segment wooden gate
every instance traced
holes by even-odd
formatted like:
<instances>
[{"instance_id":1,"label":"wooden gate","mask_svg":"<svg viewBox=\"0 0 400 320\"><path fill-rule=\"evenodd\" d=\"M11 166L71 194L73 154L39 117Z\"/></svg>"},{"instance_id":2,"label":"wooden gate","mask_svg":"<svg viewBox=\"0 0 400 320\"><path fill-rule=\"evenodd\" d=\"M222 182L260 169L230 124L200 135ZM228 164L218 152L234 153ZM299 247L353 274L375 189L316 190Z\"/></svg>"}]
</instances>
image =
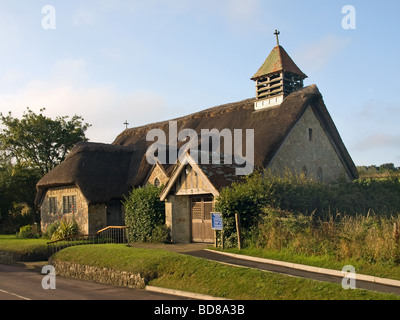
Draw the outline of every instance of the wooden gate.
<instances>
[{"instance_id":1,"label":"wooden gate","mask_svg":"<svg viewBox=\"0 0 400 320\"><path fill-rule=\"evenodd\" d=\"M213 197L192 197L191 202L192 229L192 242L214 242L214 233L212 227L211 213L213 209Z\"/></svg>"}]
</instances>

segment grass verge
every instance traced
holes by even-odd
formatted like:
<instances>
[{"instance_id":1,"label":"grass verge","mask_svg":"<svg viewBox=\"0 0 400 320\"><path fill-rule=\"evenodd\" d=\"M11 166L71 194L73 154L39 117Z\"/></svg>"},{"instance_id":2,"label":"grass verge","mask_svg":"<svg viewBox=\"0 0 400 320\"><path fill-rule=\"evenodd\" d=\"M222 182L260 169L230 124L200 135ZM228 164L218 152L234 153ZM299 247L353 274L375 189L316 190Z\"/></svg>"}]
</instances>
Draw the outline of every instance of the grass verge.
<instances>
[{"instance_id":1,"label":"grass verge","mask_svg":"<svg viewBox=\"0 0 400 320\"><path fill-rule=\"evenodd\" d=\"M240 300L357 300L372 299L383 300L400 299L400 296L359 290L344 290L340 285L287 276L250 269L224 265L203 259L163 250L158 250L134 248L123 245L107 244L109 245L92 245L67 248L55 254L52 259L100 267L105 267L117 270L135 273L140 273L150 279L148 284L150 285Z\"/></svg>"},{"instance_id":2,"label":"grass verge","mask_svg":"<svg viewBox=\"0 0 400 320\"><path fill-rule=\"evenodd\" d=\"M362 274L391 279L400 280L400 266L395 266L392 264L372 264L360 259L347 259L339 261L329 255L320 255L310 256L299 254L295 254L291 251L283 249L279 251L255 248L245 248L241 250L234 248L229 249L219 250L217 251L221 251L257 257L281 261L307 265L312 266L337 270L341 271L343 267L347 265L352 265L355 269L357 273Z\"/></svg>"},{"instance_id":3,"label":"grass verge","mask_svg":"<svg viewBox=\"0 0 400 320\"><path fill-rule=\"evenodd\" d=\"M13 235L0 235L0 251L8 252L12 252L19 255L38 255L47 254L47 242L50 240L42 239L20 239Z\"/></svg>"}]
</instances>

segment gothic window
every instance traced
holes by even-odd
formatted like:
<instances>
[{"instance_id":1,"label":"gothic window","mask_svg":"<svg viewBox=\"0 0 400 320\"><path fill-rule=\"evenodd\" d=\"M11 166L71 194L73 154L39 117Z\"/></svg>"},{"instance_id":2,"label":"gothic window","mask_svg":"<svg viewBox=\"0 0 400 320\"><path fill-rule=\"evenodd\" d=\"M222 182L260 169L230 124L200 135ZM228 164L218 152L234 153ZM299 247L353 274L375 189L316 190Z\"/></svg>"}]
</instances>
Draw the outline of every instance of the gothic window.
<instances>
[{"instance_id":1,"label":"gothic window","mask_svg":"<svg viewBox=\"0 0 400 320\"><path fill-rule=\"evenodd\" d=\"M185 188L186 174L185 170L184 169L180 176L179 182L180 184L180 188Z\"/></svg>"},{"instance_id":2,"label":"gothic window","mask_svg":"<svg viewBox=\"0 0 400 320\"><path fill-rule=\"evenodd\" d=\"M190 182L191 176L191 167L188 165L187 165L184 170L184 179L185 189L190 189L191 187L191 180Z\"/></svg>"},{"instance_id":3,"label":"gothic window","mask_svg":"<svg viewBox=\"0 0 400 320\"><path fill-rule=\"evenodd\" d=\"M197 172L194 172L194 189L198 189L199 188L198 181L198 177Z\"/></svg>"},{"instance_id":4,"label":"gothic window","mask_svg":"<svg viewBox=\"0 0 400 320\"><path fill-rule=\"evenodd\" d=\"M319 167L317 173L317 178L319 182L323 182L323 178L322 169L323 168Z\"/></svg>"},{"instance_id":5,"label":"gothic window","mask_svg":"<svg viewBox=\"0 0 400 320\"><path fill-rule=\"evenodd\" d=\"M161 185L160 181L157 177L154 181L154 186L156 187L160 187Z\"/></svg>"},{"instance_id":6,"label":"gothic window","mask_svg":"<svg viewBox=\"0 0 400 320\"><path fill-rule=\"evenodd\" d=\"M307 167L305 166L303 166L302 170L305 177L307 177L308 172L307 171Z\"/></svg>"}]
</instances>

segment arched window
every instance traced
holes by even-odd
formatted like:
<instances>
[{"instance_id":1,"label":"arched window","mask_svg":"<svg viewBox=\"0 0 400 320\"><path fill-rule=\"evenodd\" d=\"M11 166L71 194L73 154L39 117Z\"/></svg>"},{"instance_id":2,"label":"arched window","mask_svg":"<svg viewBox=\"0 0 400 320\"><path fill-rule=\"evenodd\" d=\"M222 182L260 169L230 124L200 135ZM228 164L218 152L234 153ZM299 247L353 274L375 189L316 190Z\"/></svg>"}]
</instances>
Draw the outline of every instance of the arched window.
<instances>
[{"instance_id":1,"label":"arched window","mask_svg":"<svg viewBox=\"0 0 400 320\"><path fill-rule=\"evenodd\" d=\"M194 189L198 189L199 188L198 177L197 172L194 172Z\"/></svg>"},{"instance_id":2,"label":"arched window","mask_svg":"<svg viewBox=\"0 0 400 320\"><path fill-rule=\"evenodd\" d=\"M157 178L154 180L154 186L159 187L161 186L160 180Z\"/></svg>"},{"instance_id":3,"label":"arched window","mask_svg":"<svg viewBox=\"0 0 400 320\"><path fill-rule=\"evenodd\" d=\"M308 172L307 171L307 167L305 166L303 166L302 170L305 177L307 177Z\"/></svg>"},{"instance_id":4,"label":"arched window","mask_svg":"<svg viewBox=\"0 0 400 320\"><path fill-rule=\"evenodd\" d=\"M317 178L319 182L323 182L323 176L322 169L323 168L319 167L317 173Z\"/></svg>"}]
</instances>

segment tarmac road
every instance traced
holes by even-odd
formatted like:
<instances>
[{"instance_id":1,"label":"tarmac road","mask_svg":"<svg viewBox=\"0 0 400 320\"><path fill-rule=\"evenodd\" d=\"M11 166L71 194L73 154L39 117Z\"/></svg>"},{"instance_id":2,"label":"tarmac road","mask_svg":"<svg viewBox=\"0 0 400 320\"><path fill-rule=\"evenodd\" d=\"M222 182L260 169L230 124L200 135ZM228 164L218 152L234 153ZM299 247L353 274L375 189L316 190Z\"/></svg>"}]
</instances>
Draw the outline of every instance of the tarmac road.
<instances>
[{"instance_id":1,"label":"tarmac road","mask_svg":"<svg viewBox=\"0 0 400 320\"><path fill-rule=\"evenodd\" d=\"M0 264L0 300L182 300L185 298L164 294L156 293L133 289L106 285L90 282L56 276L56 290L46 290L42 288L42 280L45 275L40 274L41 269L35 269L24 266L17 266Z\"/></svg>"}]
</instances>

